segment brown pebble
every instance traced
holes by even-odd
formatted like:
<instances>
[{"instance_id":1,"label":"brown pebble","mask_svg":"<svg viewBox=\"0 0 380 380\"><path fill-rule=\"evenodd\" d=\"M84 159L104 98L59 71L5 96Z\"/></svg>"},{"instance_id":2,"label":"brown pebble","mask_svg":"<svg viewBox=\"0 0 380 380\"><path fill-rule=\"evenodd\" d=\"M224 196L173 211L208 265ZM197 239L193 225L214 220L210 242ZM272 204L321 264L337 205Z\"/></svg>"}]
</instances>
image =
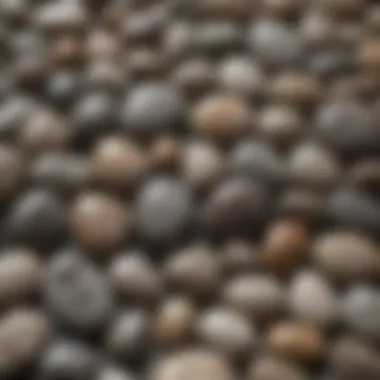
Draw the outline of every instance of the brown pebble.
<instances>
[{"instance_id":1,"label":"brown pebble","mask_svg":"<svg viewBox=\"0 0 380 380\"><path fill-rule=\"evenodd\" d=\"M79 39L71 35L67 35L60 38L56 41L52 47L51 53L52 57L51 56L52 61L57 67L66 68L74 67L80 65L83 61L85 57L83 52L85 51L83 45Z\"/></svg>"},{"instance_id":2,"label":"brown pebble","mask_svg":"<svg viewBox=\"0 0 380 380\"><path fill-rule=\"evenodd\" d=\"M364 378L370 380L377 380L380 376L380 357L377 351L366 343L349 336L340 338L332 344L330 362L334 374L339 378L350 380L353 380L359 378Z\"/></svg>"},{"instance_id":3,"label":"brown pebble","mask_svg":"<svg viewBox=\"0 0 380 380\"><path fill-rule=\"evenodd\" d=\"M284 73L275 78L272 84L271 89L272 96L274 100L300 109L309 108L315 105L319 100L322 94L322 89L320 84L314 77L300 73L293 73Z\"/></svg>"},{"instance_id":4,"label":"brown pebble","mask_svg":"<svg viewBox=\"0 0 380 380\"><path fill-rule=\"evenodd\" d=\"M281 359L269 356L263 356L251 363L248 369L246 380L306 380L307 378L306 374L304 374L302 370L292 363Z\"/></svg>"},{"instance_id":5,"label":"brown pebble","mask_svg":"<svg viewBox=\"0 0 380 380\"><path fill-rule=\"evenodd\" d=\"M349 180L356 188L376 193L380 188L380 160L376 159L363 159L365 160L355 162L349 170L348 175Z\"/></svg>"},{"instance_id":6,"label":"brown pebble","mask_svg":"<svg viewBox=\"0 0 380 380\"><path fill-rule=\"evenodd\" d=\"M99 140L93 151L92 158L92 163L95 176L100 183L113 188L122 189L135 185L146 173L148 169L148 160L141 148L132 141L118 136L114 136Z\"/></svg>"},{"instance_id":7,"label":"brown pebble","mask_svg":"<svg viewBox=\"0 0 380 380\"><path fill-rule=\"evenodd\" d=\"M199 7L201 11L206 14L211 15L215 17L219 17L228 19L233 20L243 20L249 18L255 4L248 0L202 0Z\"/></svg>"},{"instance_id":8,"label":"brown pebble","mask_svg":"<svg viewBox=\"0 0 380 380\"><path fill-rule=\"evenodd\" d=\"M194 106L191 117L193 127L195 132L219 142L225 142L240 136L240 135L248 130L251 116L249 106L241 99L235 96L221 93L212 95L202 99L199 103Z\"/></svg>"},{"instance_id":9,"label":"brown pebble","mask_svg":"<svg viewBox=\"0 0 380 380\"><path fill-rule=\"evenodd\" d=\"M214 184L220 177L223 170L223 158L221 152L213 145L209 143L201 141L196 141L190 142L184 147L182 166L183 174L187 181L194 190L195 191L201 191L207 189Z\"/></svg>"},{"instance_id":10,"label":"brown pebble","mask_svg":"<svg viewBox=\"0 0 380 380\"><path fill-rule=\"evenodd\" d=\"M162 137L156 140L155 140L151 147L150 152L150 159L153 167L160 171L172 171L177 169L181 164L181 158L182 154L181 145L179 141L171 137Z\"/></svg>"},{"instance_id":11,"label":"brown pebble","mask_svg":"<svg viewBox=\"0 0 380 380\"><path fill-rule=\"evenodd\" d=\"M361 65L364 70L372 71L378 74L380 73L380 37L374 37L374 38L366 40L359 46L358 57L359 64Z\"/></svg>"},{"instance_id":12,"label":"brown pebble","mask_svg":"<svg viewBox=\"0 0 380 380\"><path fill-rule=\"evenodd\" d=\"M285 220L273 224L268 230L263 242L263 246L264 260L272 271L279 274L287 274L300 264L304 259L308 249L310 241L309 233L307 229L303 224L289 220Z\"/></svg>"},{"instance_id":13,"label":"brown pebble","mask_svg":"<svg viewBox=\"0 0 380 380\"><path fill-rule=\"evenodd\" d=\"M288 17L297 16L301 10L305 7L305 2L301 0L263 0L263 8L267 11L281 17Z\"/></svg>"},{"instance_id":14,"label":"brown pebble","mask_svg":"<svg viewBox=\"0 0 380 380\"><path fill-rule=\"evenodd\" d=\"M270 350L275 354L286 359L289 359L302 362L310 362L323 358L327 348L325 338L321 332L315 327L300 324L288 323L282 323L272 327L269 331L267 338L267 343Z\"/></svg>"},{"instance_id":15,"label":"brown pebble","mask_svg":"<svg viewBox=\"0 0 380 380\"><path fill-rule=\"evenodd\" d=\"M38 311L26 309L16 309L4 314L0 320L0 371L1 377L6 378L12 377L26 367L38 360L43 350L49 336L49 324L45 315Z\"/></svg>"},{"instance_id":16,"label":"brown pebble","mask_svg":"<svg viewBox=\"0 0 380 380\"><path fill-rule=\"evenodd\" d=\"M41 289L44 271L43 268L43 264L35 254L25 249L12 248L2 251L0 258L0 303L3 305L13 304L22 301L26 301L33 297L38 295Z\"/></svg>"},{"instance_id":17,"label":"brown pebble","mask_svg":"<svg viewBox=\"0 0 380 380\"><path fill-rule=\"evenodd\" d=\"M62 118L50 111L49 110L33 113L30 118L28 118L20 130L19 141L21 145L28 153L35 154L39 154L51 151L59 151L64 149L69 141L70 133L69 127Z\"/></svg>"},{"instance_id":18,"label":"brown pebble","mask_svg":"<svg viewBox=\"0 0 380 380\"><path fill-rule=\"evenodd\" d=\"M183 351L177 352L169 356L158 361L154 367L148 380L176 380L180 379L193 380L210 380L211 377L220 380L233 380L233 374L228 362L225 361L224 357L213 351L204 349L188 349Z\"/></svg>"},{"instance_id":19,"label":"brown pebble","mask_svg":"<svg viewBox=\"0 0 380 380\"><path fill-rule=\"evenodd\" d=\"M132 302L145 303L156 299L160 292L161 284L159 276L153 265L144 254L144 252L138 251L128 251L117 256L111 261L109 269L109 276L112 284L116 292L125 300Z\"/></svg>"},{"instance_id":20,"label":"brown pebble","mask_svg":"<svg viewBox=\"0 0 380 380\"><path fill-rule=\"evenodd\" d=\"M159 343L170 346L182 344L188 340L191 336L195 318L195 309L192 303L188 299L181 297L170 297L163 302L154 319L154 333L156 338Z\"/></svg>"},{"instance_id":21,"label":"brown pebble","mask_svg":"<svg viewBox=\"0 0 380 380\"><path fill-rule=\"evenodd\" d=\"M379 248L375 242L370 238L361 234L343 230L339 230L334 232L327 232L317 237L314 242L311 250L314 261L320 269L334 280L343 281L352 281L374 277L379 275L380 271L380 263Z\"/></svg>"},{"instance_id":22,"label":"brown pebble","mask_svg":"<svg viewBox=\"0 0 380 380\"><path fill-rule=\"evenodd\" d=\"M247 274L236 277L227 282L222 292L222 296L225 302L233 308L259 322L265 322L278 316L284 309L286 301L286 297L281 284L275 279L270 276L262 274L251 275Z\"/></svg>"},{"instance_id":23,"label":"brown pebble","mask_svg":"<svg viewBox=\"0 0 380 380\"><path fill-rule=\"evenodd\" d=\"M304 126L304 122L301 116L294 108L283 105L275 105L264 108L258 119L257 126L257 131L272 143L280 148L287 147L296 141L300 136Z\"/></svg>"},{"instance_id":24,"label":"brown pebble","mask_svg":"<svg viewBox=\"0 0 380 380\"><path fill-rule=\"evenodd\" d=\"M293 151L291 152L288 163L291 175L294 181L298 184L311 187L313 189L321 189L328 188L337 183L340 176L340 165L333 152L315 143L311 143L305 142L295 147Z\"/></svg>"},{"instance_id":25,"label":"brown pebble","mask_svg":"<svg viewBox=\"0 0 380 380\"><path fill-rule=\"evenodd\" d=\"M219 281L220 273L220 269L217 257L214 254L208 247L200 245L195 245L183 249L175 253L169 258L164 267L164 271L165 277L169 283L173 285L176 290L184 291L190 295L201 296L210 295L215 291Z\"/></svg>"},{"instance_id":26,"label":"brown pebble","mask_svg":"<svg viewBox=\"0 0 380 380\"><path fill-rule=\"evenodd\" d=\"M74 203L71 211L71 223L73 233L80 245L91 252L95 254L99 253L107 255L111 254L114 249L118 248L128 235L130 227L130 222L127 210L123 203L116 199L100 193L84 193L77 198Z\"/></svg>"}]
</instances>

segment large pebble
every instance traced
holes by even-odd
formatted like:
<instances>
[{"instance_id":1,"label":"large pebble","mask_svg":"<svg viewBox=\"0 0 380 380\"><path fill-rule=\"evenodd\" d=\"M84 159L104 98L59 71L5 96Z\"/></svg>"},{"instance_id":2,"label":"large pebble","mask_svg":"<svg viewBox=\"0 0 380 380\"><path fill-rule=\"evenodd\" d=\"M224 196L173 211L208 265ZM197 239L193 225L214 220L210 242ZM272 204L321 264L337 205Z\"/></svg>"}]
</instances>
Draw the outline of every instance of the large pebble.
<instances>
[{"instance_id":1,"label":"large pebble","mask_svg":"<svg viewBox=\"0 0 380 380\"><path fill-rule=\"evenodd\" d=\"M289 291L289 301L290 308L295 317L306 322L314 323L321 326L330 326L336 321L338 313L338 302L333 289L324 278L324 277L314 270L304 270L296 275L293 279Z\"/></svg>"},{"instance_id":2,"label":"large pebble","mask_svg":"<svg viewBox=\"0 0 380 380\"><path fill-rule=\"evenodd\" d=\"M355 281L363 279L372 278L380 274L380 258L377 244L367 236L342 230L331 232L326 232L315 239L312 249L312 256L317 266L333 280L344 281Z\"/></svg>"},{"instance_id":3,"label":"large pebble","mask_svg":"<svg viewBox=\"0 0 380 380\"><path fill-rule=\"evenodd\" d=\"M110 316L113 306L111 290L106 280L101 273L82 257L78 254L73 252L62 252L52 259L47 270L46 287L46 291L45 298L48 306L58 318L62 322L81 331L87 331L97 329L103 326Z\"/></svg>"}]
</instances>

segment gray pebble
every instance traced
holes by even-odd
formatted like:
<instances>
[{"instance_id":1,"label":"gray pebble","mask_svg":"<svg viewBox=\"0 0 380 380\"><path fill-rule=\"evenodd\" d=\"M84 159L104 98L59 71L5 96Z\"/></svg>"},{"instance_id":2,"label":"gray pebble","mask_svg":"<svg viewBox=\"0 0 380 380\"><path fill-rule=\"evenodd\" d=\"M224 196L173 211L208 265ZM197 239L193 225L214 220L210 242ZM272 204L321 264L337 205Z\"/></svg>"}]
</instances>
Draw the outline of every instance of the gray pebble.
<instances>
[{"instance_id":1,"label":"gray pebble","mask_svg":"<svg viewBox=\"0 0 380 380\"><path fill-rule=\"evenodd\" d=\"M369 340L380 341L380 292L376 289L372 287L364 285L357 285L348 291L343 300L342 307L342 314L345 321L349 327Z\"/></svg>"},{"instance_id":2,"label":"gray pebble","mask_svg":"<svg viewBox=\"0 0 380 380\"><path fill-rule=\"evenodd\" d=\"M172 241L180 235L186 227L191 218L192 206L191 196L186 185L176 180L162 177L161 178L153 179L146 183L139 193L136 208L138 228L141 235L152 242L163 243L167 243Z\"/></svg>"},{"instance_id":3,"label":"gray pebble","mask_svg":"<svg viewBox=\"0 0 380 380\"><path fill-rule=\"evenodd\" d=\"M74 252L67 251L59 254L53 258L47 269L46 286L46 292L45 297L47 305L62 322L81 331L85 331L97 329L103 326L110 316L113 306L112 293L108 283L101 273L81 256Z\"/></svg>"}]
</instances>

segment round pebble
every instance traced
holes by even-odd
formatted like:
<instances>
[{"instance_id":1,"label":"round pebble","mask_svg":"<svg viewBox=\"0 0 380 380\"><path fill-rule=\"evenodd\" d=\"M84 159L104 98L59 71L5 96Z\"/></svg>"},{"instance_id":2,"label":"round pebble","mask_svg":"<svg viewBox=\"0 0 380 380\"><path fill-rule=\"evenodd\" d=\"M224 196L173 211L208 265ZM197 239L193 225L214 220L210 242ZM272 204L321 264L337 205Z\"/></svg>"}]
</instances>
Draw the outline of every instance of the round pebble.
<instances>
[{"instance_id":1,"label":"round pebble","mask_svg":"<svg viewBox=\"0 0 380 380\"><path fill-rule=\"evenodd\" d=\"M176 239L183 233L191 219L192 200L188 187L183 183L175 179L167 177L160 177L149 180L143 187L137 197L136 206L137 227L140 234L150 242L164 244Z\"/></svg>"},{"instance_id":2,"label":"round pebble","mask_svg":"<svg viewBox=\"0 0 380 380\"><path fill-rule=\"evenodd\" d=\"M0 256L0 303L3 305L7 305L25 301L39 295L42 287L44 274L44 266L42 261L32 252L26 249L18 248L12 248L3 251Z\"/></svg>"},{"instance_id":3,"label":"round pebble","mask_svg":"<svg viewBox=\"0 0 380 380\"><path fill-rule=\"evenodd\" d=\"M52 259L47 269L45 284L45 299L48 307L57 317L61 322L82 332L85 332L101 328L108 320L113 308L113 302L112 291L105 277L96 268L77 253L68 251L59 254Z\"/></svg>"},{"instance_id":4,"label":"round pebble","mask_svg":"<svg viewBox=\"0 0 380 380\"><path fill-rule=\"evenodd\" d=\"M276 274L285 275L293 271L304 259L309 248L310 240L309 233L305 225L289 220L284 220L276 223L269 228L267 234L264 238L262 246L265 261L270 269Z\"/></svg>"},{"instance_id":5,"label":"round pebble","mask_svg":"<svg viewBox=\"0 0 380 380\"><path fill-rule=\"evenodd\" d=\"M77 198L72 206L71 215L71 223L73 232L80 245L87 250L96 254L109 255L123 243L130 231L130 219L127 208L118 200L104 194L92 192L94 193L84 193Z\"/></svg>"},{"instance_id":6,"label":"round pebble","mask_svg":"<svg viewBox=\"0 0 380 380\"><path fill-rule=\"evenodd\" d=\"M178 297L171 297L164 302L156 314L154 321L154 334L159 343L170 346L177 346L189 340L193 331L196 313L194 305L186 298L177 296Z\"/></svg>"},{"instance_id":7,"label":"round pebble","mask_svg":"<svg viewBox=\"0 0 380 380\"><path fill-rule=\"evenodd\" d=\"M109 268L109 277L116 292L123 298L130 302L148 302L156 299L160 292L161 281L153 265L142 251L128 251L115 257L111 262Z\"/></svg>"},{"instance_id":8,"label":"round pebble","mask_svg":"<svg viewBox=\"0 0 380 380\"><path fill-rule=\"evenodd\" d=\"M199 316L196 326L196 331L201 341L213 348L224 352L228 355L237 356L247 356L253 349L256 342L255 332L250 321L238 313L221 307L216 307L205 312Z\"/></svg>"},{"instance_id":9,"label":"round pebble","mask_svg":"<svg viewBox=\"0 0 380 380\"><path fill-rule=\"evenodd\" d=\"M172 130L176 130L183 124L183 120L185 105L180 92L175 87L171 87L167 85L153 82L139 86L133 89L127 97L121 111L121 116L125 132L131 134L133 134L146 139L160 133Z\"/></svg>"},{"instance_id":10,"label":"round pebble","mask_svg":"<svg viewBox=\"0 0 380 380\"><path fill-rule=\"evenodd\" d=\"M288 303L293 314L296 318L305 322L312 323L324 327L329 327L337 321L339 306L337 297L331 285L327 282L325 278L317 272L313 270L304 270L294 277L290 286Z\"/></svg>"}]
</instances>

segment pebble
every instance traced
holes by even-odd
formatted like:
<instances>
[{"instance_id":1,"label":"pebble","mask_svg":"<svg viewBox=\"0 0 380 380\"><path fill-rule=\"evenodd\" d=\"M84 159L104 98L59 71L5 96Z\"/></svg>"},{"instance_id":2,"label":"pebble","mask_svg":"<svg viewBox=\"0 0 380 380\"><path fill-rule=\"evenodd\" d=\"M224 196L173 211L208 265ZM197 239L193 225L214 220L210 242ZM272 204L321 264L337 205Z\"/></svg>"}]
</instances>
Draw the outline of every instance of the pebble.
<instances>
[{"instance_id":1,"label":"pebble","mask_svg":"<svg viewBox=\"0 0 380 380\"><path fill-rule=\"evenodd\" d=\"M72 231L79 244L84 248L95 255L110 255L113 251L121 246L130 233L131 223L129 214L127 209L122 202L117 199L102 193L90 192L79 195L72 205L71 214L71 225Z\"/></svg>"},{"instance_id":2,"label":"pebble","mask_svg":"<svg viewBox=\"0 0 380 380\"><path fill-rule=\"evenodd\" d=\"M343 230L338 230L325 233L317 236L311 248L311 255L316 265L332 280L336 281L353 282L375 277L379 275L380 267L380 258L378 254L378 246L371 238L361 234Z\"/></svg>"},{"instance_id":3,"label":"pebble","mask_svg":"<svg viewBox=\"0 0 380 380\"><path fill-rule=\"evenodd\" d=\"M171 346L177 346L186 342L187 342L192 335L193 331L196 314L195 306L186 298L178 296L173 296L165 300L157 312L154 319L154 334L158 342L164 345Z\"/></svg>"},{"instance_id":4,"label":"pebble","mask_svg":"<svg viewBox=\"0 0 380 380\"><path fill-rule=\"evenodd\" d=\"M26 249L18 248L12 248L8 249L4 249L0 255L0 304L6 306L25 301L39 295L43 284L44 270L43 262L38 258L36 254Z\"/></svg>"},{"instance_id":5,"label":"pebble","mask_svg":"<svg viewBox=\"0 0 380 380\"><path fill-rule=\"evenodd\" d=\"M333 372L338 378L343 378L349 380L353 380L359 377L363 377L369 380L376 380L380 375L380 358L378 352L370 346L365 343L350 336L346 336L339 339L333 343L331 350L332 350L330 359Z\"/></svg>"},{"instance_id":6,"label":"pebble","mask_svg":"<svg viewBox=\"0 0 380 380\"><path fill-rule=\"evenodd\" d=\"M235 239L228 242L224 245L220 254L221 265L225 274L232 275L239 274L247 272L258 271L263 267L263 261L259 251L256 246L252 246L249 242L239 239Z\"/></svg>"},{"instance_id":7,"label":"pebble","mask_svg":"<svg viewBox=\"0 0 380 380\"><path fill-rule=\"evenodd\" d=\"M223 157L220 151L212 144L202 141L193 141L195 142L190 142L184 147L182 172L186 180L194 191L205 190L214 185L221 176L223 169Z\"/></svg>"},{"instance_id":8,"label":"pebble","mask_svg":"<svg viewBox=\"0 0 380 380\"><path fill-rule=\"evenodd\" d=\"M251 141L247 140L237 144L235 146L230 153L229 160L230 171L234 174L248 177L254 179L261 179L265 182L275 185L285 183L287 179L287 169L281 156L269 145L263 142L257 141Z\"/></svg>"},{"instance_id":9,"label":"pebble","mask_svg":"<svg viewBox=\"0 0 380 380\"><path fill-rule=\"evenodd\" d=\"M39 359L44 350L49 338L50 332L49 322L44 314L37 310L31 309L24 309L20 308L9 311L3 314L0 320L0 372L2 377L10 379Z\"/></svg>"},{"instance_id":10,"label":"pebble","mask_svg":"<svg viewBox=\"0 0 380 380\"><path fill-rule=\"evenodd\" d=\"M170 137L165 136L156 140L152 145L149 152L149 158L152 164L157 171L166 172L175 172L182 165L183 157L182 145L177 139Z\"/></svg>"},{"instance_id":11,"label":"pebble","mask_svg":"<svg viewBox=\"0 0 380 380\"><path fill-rule=\"evenodd\" d=\"M380 292L376 288L364 285L356 285L349 289L342 302L341 309L344 320L349 327L354 331L363 336L370 341L379 341L380 337L380 326L379 322L380 312Z\"/></svg>"},{"instance_id":12,"label":"pebble","mask_svg":"<svg viewBox=\"0 0 380 380\"><path fill-rule=\"evenodd\" d=\"M204 217L206 225L210 231L218 235L228 236L229 235L251 235L261 227L268 216L269 218L270 206L268 199L269 195L265 186L258 182L245 177L231 177L218 184L209 195L204 208Z\"/></svg>"},{"instance_id":13,"label":"pebble","mask_svg":"<svg viewBox=\"0 0 380 380\"><path fill-rule=\"evenodd\" d=\"M118 136L101 139L96 145L92 154L92 163L94 170L94 175L100 183L112 188L121 189L132 186L142 179L147 172L148 168L148 160L142 149L131 141Z\"/></svg>"},{"instance_id":14,"label":"pebble","mask_svg":"<svg viewBox=\"0 0 380 380\"><path fill-rule=\"evenodd\" d=\"M379 225L380 221L380 204L377 199L363 193L363 192L348 188L342 187L332 193L326 205L327 213L333 222L367 233L378 234L380 231Z\"/></svg>"},{"instance_id":15,"label":"pebble","mask_svg":"<svg viewBox=\"0 0 380 380\"><path fill-rule=\"evenodd\" d=\"M217 74L218 84L226 91L255 100L261 99L265 93L266 78L259 65L252 61L247 56L236 56L229 57L222 61L218 68Z\"/></svg>"},{"instance_id":16,"label":"pebble","mask_svg":"<svg viewBox=\"0 0 380 380\"><path fill-rule=\"evenodd\" d=\"M269 356L262 356L257 359L249 366L247 375L246 380L281 380L285 379L290 380L306 380L307 378L303 371L295 365L291 363L278 358L273 357Z\"/></svg>"},{"instance_id":17,"label":"pebble","mask_svg":"<svg viewBox=\"0 0 380 380\"><path fill-rule=\"evenodd\" d=\"M103 274L76 252L69 251L65 251L53 257L47 268L45 283L45 300L49 309L55 314L59 321L82 332L93 331L103 327L109 318L113 308L113 301L112 290Z\"/></svg>"},{"instance_id":18,"label":"pebble","mask_svg":"<svg viewBox=\"0 0 380 380\"><path fill-rule=\"evenodd\" d=\"M5 229L5 239L9 240L15 244L23 244L36 249L40 249L48 251L56 247L66 237L67 229L67 217L64 205L58 197L53 193L49 191L40 189L34 189L22 194L16 203L14 203L6 220Z\"/></svg>"},{"instance_id":19,"label":"pebble","mask_svg":"<svg viewBox=\"0 0 380 380\"><path fill-rule=\"evenodd\" d=\"M327 343L324 336L321 331L311 325L310 326L296 323L288 323L282 322L270 328L267 338L267 343L271 352L285 359L293 360L305 363L319 360L325 356L327 347Z\"/></svg>"},{"instance_id":20,"label":"pebble","mask_svg":"<svg viewBox=\"0 0 380 380\"><path fill-rule=\"evenodd\" d=\"M131 134L146 139L150 138L160 133L175 130L183 124L183 120L185 108L184 101L178 89L162 83L149 82L132 89L127 96L121 111L121 117L124 129L127 134Z\"/></svg>"},{"instance_id":21,"label":"pebble","mask_svg":"<svg viewBox=\"0 0 380 380\"><path fill-rule=\"evenodd\" d=\"M191 122L194 132L209 139L222 143L241 136L250 128L251 118L250 110L248 105L244 100L237 96L226 93L215 93L207 96L194 106L191 113Z\"/></svg>"},{"instance_id":22,"label":"pebble","mask_svg":"<svg viewBox=\"0 0 380 380\"><path fill-rule=\"evenodd\" d=\"M135 360L141 357L149 346L149 341L151 337L150 324L150 320L146 313L140 310L128 310L119 312L106 334L106 342L105 344L109 352L116 357L122 360Z\"/></svg>"},{"instance_id":23,"label":"pebble","mask_svg":"<svg viewBox=\"0 0 380 380\"><path fill-rule=\"evenodd\" d=\"M192 198L188 188L183 182L167 177L162 176L150 180L141 188L136 201L136 209L137 225L138 231L142 237L153 243L166 244L178 238L184 231L191 220L192 206Z\"/></svg>"},{"instance_id":24,"label":"pebble","mask_svg":"<svg viewBox=\"0 0 380 380\"><path fill-rule=\"evenodd\" d=\"M316 114L314 129L316 136L329 146L335 151L341 154L348 155L357 154L364 151L368 151L374 148L378 139L378 132L373 120L373 116L369 108L357 102L343 100L328 103L320 106Z\"/></svg>"},{"instance_id":25,"label":"pebble","mask_svg":"<svg viewBox=\"0 0 380 380\"><path fill-rule=\"evenodd\" d=\"M338 320L339 308L338 300L333 288L324 277L314 270L307 269L295 275L290 285L288 296L288 303L293 314L297 319L305 322L315 324L322 327L330 327Z\"/></svg>"},{"instance_id":26,"label":"pebble","mask_svg":"<svg viewBox=\"0 0 380 380\"><path fill-rule=\"evenodd\" d=\"M282 220L269 227L262 243L262 248L266 264L275 274L286 275L290 273L299 265L304 261L308 251L310 243L310 238L309 233L305 225L291 220Z\"/></svg>"},{"instance_id":27,"label":"pebble","mask_svg":"<svg viewBox=\"0 0 380 380\"><path fill-rule=\"evenodd\" d=\"M297 141L302 134L304 122L301 116L294 108L284 105L271 105L266 107L265 107L259 115L256 127L259 133L267 140L271 143L280 148L287 148Z\"/></svg>"},{"instance_id":28,"label":"pebble","mask_svg":"<svg viewBox=\"0 0 380 380\"><path fill-rule=\"evenodd\" d=\"M173 253L168 259L164 265L164 275L166 280L177 290L183 291L193 296L208 296L216 290L219 283L221 273L221 269L217 257L209 247L201 244L195 245L187 247Z\"/></svg>"},{"instance_id":29,"label":"pebble","mask_svg":"<svg viewBox=\"0 0 380 380\"><path fill-rule=\"evenodd\" d=\"M288 67L295 67L301 63L304 48L301 36L296 30L279 21L261 18L256 22L252 23L248 38L251 48L257 59L270 66L276 68L287 66Z\"/></svg>"},{"instance_id":30,"label":"pebble","mask_svg":"<svg viewBox=\"0 0 380 380\"><path fill-rule=\"evenodd\" d=\"M224 286L222 293L223 300L234 309L246 315L250 318L262 323L279 316L284 311L286 300L286 296L281 284L275 279L268 275L262 274L247 274L234 277Z\"/></svg>"},{"instance_id":31,"label":"pebble","mask_svg":"<svg viewBox=\"0 0 380 380\"><path fill-rule=\"evenodd\" d=\"M58 378L64 380L76 380L91 379L97 373L99 362L97 356L93 350L85 344L72 340L57 340L50 345L50 346L46 351L39 367L39 375L42 380L54 380Z\"/></svg>"},{"instance_id":32,"label":"pebble","mask_svg":"<svg viewBox=\"0 0 380 380\"><path fill-rule=\"evenodd\" d=\"M221 380L233 380L233 374L229 364L225 361L224 357L213 351L199 348L200 349L189 349L182 351L180 351L158 361L151 373L150 380L175 380L185 378L188 380L208 380L212 377Z\"/></svg>"},{"instance_id":33,"label":"pebble","mask_svg":"<svg viewBox=\"0 0 380 380\"><path fill-rule=\"evenodd\" d=\"M216 350L220 350L228 355L235 357L248 357L254 348L256 341L256 333L252 325L248 319L236 312L222 307L215 307L206 311L198 317L196 325L196 332L202 342Z\"/></svg>"},{"instance_id":34,"label":"pebble","mask_svg":"<svg viewBox=\"0 0 380 380\"><path fill-rule=\"evenodd\" d=\"M301 143L292 150L288 162L289 170L294 182L299 185L309 187L313 189L329 188L336 184L339 180L341 171L339 163L333 152L315 143Z\"/></svg>"},{"instance_id":35,"label":"pebble","mask_svg":"<svg viewBox=\"0 0 380 380\"><path fill-rule=\"evenodd\" d=\"M136 251L128 251L120 254L113 258L108 269L108 274L114 289L120 296L130 302L137 302L142 303L154 301L160 293L161 281L159 275L156 271L154 265L149 260L144 252Z\"/></svg>"}]
</instances>

